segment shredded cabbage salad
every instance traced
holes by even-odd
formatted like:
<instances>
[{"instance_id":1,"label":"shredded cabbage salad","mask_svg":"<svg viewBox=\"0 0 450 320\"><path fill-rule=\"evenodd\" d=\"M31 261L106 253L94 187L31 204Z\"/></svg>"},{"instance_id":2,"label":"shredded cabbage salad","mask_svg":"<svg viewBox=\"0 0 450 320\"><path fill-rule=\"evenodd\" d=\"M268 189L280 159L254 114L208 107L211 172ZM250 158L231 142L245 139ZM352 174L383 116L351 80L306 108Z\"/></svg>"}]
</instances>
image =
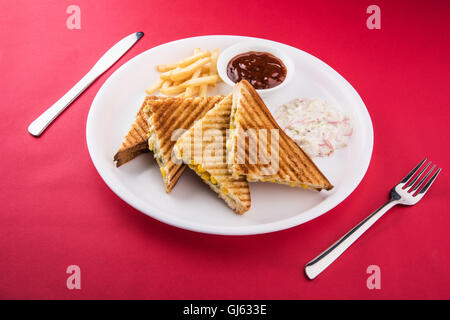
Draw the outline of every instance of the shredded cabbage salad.
<instances>
[{"instance_id":1,"label":"shredded cabbage salad","mask_svg":"<svg viewBox=\"0 0 450 320\"><path fill-rule=\"evenodd\" d=\"M342 148L348 145L349 140L353 133L353 128L349 117L339 110L318 99L304 99L295 99L279 107L275 114L275 118L281 127L310 157L325 156L329 156L337 149Z\"/></svg>"}]
</instances>

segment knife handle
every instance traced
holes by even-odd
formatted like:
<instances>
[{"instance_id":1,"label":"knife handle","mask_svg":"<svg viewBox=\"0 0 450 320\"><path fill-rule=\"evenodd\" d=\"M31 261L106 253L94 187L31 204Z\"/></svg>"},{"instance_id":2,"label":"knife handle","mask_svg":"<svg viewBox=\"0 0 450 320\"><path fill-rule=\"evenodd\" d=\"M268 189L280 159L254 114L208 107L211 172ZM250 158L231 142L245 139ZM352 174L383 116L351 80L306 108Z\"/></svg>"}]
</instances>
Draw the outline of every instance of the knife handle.
<instances>
[{"instance_id":1,"label":"knife handle","mask_svg":"<svg viewBox=\"0 0 450 320\"><path fill-rule=\"evenodd\" d=\"M49 125L62 112L83 92L101 75L123 56L133 45L143 37L144 33L142 32L136 32L124 38L117 43L104 54L84 77L61 98L29 125L28 130L31 135L35 136L39 136Z\"/></svg>"},{"instance_id":2,"label":"knife handle","mask_svg":"<svg viewBox=\"0 0 450 320\"><path fill-rule=\"evenodd\" d=\"M92 73L92 69L62 97L29 125L28 130L29 133L34 136L39 136L58 116L60 114L83 92L89 87L92 82L96 80L100 74L96 75Z\"/></svg>"}]
</instances>

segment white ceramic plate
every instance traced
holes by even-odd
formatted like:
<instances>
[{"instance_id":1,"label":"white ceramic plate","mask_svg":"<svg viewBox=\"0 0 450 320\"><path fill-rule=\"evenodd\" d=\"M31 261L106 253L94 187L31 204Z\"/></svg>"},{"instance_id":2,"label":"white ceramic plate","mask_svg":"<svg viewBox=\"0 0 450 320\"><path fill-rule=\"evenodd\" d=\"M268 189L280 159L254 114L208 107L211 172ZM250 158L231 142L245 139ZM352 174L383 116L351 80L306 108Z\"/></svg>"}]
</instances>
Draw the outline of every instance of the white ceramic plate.
<instances>
[{"instance_id":1,"label":"white ceramic plate","mask_svg":"<svg viewBox=\"0 0 450 320\"><path fill-rule=\"evenodd\" d=\"M119 197L138 210L156 219L177 227L200 232L227 235L241 235L265 233L285 229L304 223L325 213L343 201L357 186L364 176L371 158L373 143L373 129L369 114L359 95L349 83L328 65L311 55L298 49L277 42L240 36L205 36L184 39L164 44L144 52L120 67L104 84L94 99L88 116L86 134L88 149L94 165L105 182ZM170 194L166 195L159 169L151 153L142 155L119 168L115 167L112 159L129 129L145 96L145 88L157 79L156 64L173 62L191 54L194 48L223 50L232 45L245 40L256 41L279 48L291 57L296 67L294 76L287 86L263 99L272 112L283 103L297 97L306 97L323 99L347 113L353 121L354 131L349 146L336 152L328 158L315 158L314 161L335 187L332 191L319 193L270 183L250 183L252 202L251 209L242 216L236 214L190 170L186 170ZM228 94L232 88L221 82L209 94Z\"/></svg>"}]
</instances>

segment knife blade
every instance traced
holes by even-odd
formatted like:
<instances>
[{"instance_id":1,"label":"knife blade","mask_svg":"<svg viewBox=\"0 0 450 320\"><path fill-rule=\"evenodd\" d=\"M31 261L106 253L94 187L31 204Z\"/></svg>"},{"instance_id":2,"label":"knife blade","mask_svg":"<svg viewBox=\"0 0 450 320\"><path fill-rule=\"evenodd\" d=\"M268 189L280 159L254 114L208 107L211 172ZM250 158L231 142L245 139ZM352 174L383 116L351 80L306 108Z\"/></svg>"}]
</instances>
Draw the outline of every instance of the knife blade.
<instances>
[{"instance_id":1,"label":"knife blade","mask_svg":"<svg viewBox=\"0 0 450 320\"><path fill-rule=\"evenodd\" d=\"M116 62L138 41L143 37L144 33L142 32L138 32L130 35L121 40L117 43L104 54L83 78L71 88L68 92L30 124L27 131L32 135L36 137L40 136L43 131L83 92L101 75L111 67Z\"/></svg>"}]
</instances>

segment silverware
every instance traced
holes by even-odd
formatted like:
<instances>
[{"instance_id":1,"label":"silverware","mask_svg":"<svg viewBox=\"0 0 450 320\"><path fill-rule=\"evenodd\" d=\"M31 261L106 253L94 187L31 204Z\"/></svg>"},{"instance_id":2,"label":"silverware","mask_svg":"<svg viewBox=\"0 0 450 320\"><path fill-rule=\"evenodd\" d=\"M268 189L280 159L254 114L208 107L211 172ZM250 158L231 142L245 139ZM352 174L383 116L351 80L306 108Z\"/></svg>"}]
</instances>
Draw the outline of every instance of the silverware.
<instances>
[{"instance_id":1,"label":"silverware","mask_svg":"<svg viewBox=\"0 0 450 320\"><path fill-rule=\"evenodd\" d=\"M425 165L418 175L414 176L426 161L425 158L402 180L390 191L390 200L370 215L318 256L305 265L305 273L309 279L314 279L332 263L366 231L392 207L398 204L405 205L414 205L421 200L436 178L441 170L440 167L425 184L427 177L435 170L436 164L428 171L427 170L431 163L430 161L426 166ZM427 172L423 178L417 183L416 182L426 171Z\"/></svg>"},{"instance_id":2,"label":"silverware","mask_svg":"<svg viewBox=\"0 0 450 320\"><path fill-rule=\"evenodd\" d=\"M101 75L106 71L118 60L139 40L143 37L144 33L142 32L138 32L130 35L121 40L105 53L85 76L61 98L29 125L28 130L29 133L34 136L39 136L48 126L63 111L83 92Z\"/></svg>"}]
</instances>

